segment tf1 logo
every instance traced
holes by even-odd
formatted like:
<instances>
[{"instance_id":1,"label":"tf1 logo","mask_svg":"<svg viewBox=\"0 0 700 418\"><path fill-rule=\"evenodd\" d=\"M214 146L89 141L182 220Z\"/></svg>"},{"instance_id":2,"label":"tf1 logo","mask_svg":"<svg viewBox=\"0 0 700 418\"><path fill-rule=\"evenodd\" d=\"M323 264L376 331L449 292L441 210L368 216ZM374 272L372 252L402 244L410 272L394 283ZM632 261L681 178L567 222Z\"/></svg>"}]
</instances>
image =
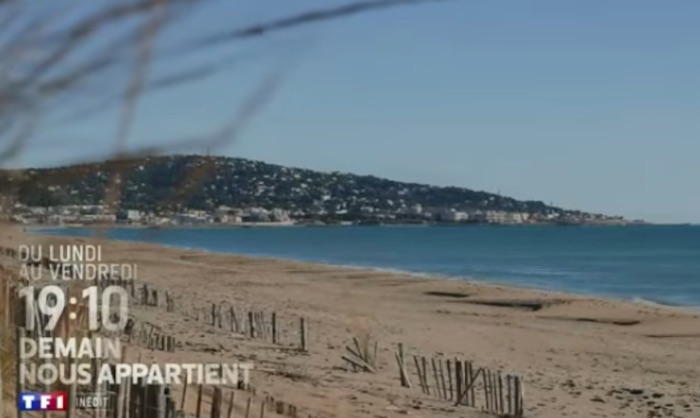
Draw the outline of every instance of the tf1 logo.
<instances>
[{"instance_id":1,"label":"tf1 logo","mask_svg":"<svg viewBox=\"0 0 700 418\"><path fill-rule=\"evenodd\" d=\"M68 399L67 392L51 392L47 393L27 392L21 392L18 401L18 409L21 411L66 411L67 409Z\"/></svg>"}]
</instances>

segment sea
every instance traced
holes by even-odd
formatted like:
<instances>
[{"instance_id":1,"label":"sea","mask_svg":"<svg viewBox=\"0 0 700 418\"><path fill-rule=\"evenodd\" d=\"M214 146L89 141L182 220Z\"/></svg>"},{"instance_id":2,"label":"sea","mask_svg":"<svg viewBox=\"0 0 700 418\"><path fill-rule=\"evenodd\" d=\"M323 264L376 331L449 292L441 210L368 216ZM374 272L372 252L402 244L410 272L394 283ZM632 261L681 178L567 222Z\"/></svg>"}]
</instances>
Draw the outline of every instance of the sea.
<instances>
[{"instance_id":1,"label":"sea","mask_svg":"<svg viewBox=\"0 0 700 418\"><path fill-rule=\"evenodd\" d=\"M168 228L158 229L136 228L116 228L98 232L111 239L149 243L221 253L228 253L316 262L349 267L360 267L463 280L470 280L631 300L656 304L700 308L700 226L428 226L258 227ZM88 228L43 229L39 233L79 237L94 236L98 231Z\"/></svg>"}]
</instances>

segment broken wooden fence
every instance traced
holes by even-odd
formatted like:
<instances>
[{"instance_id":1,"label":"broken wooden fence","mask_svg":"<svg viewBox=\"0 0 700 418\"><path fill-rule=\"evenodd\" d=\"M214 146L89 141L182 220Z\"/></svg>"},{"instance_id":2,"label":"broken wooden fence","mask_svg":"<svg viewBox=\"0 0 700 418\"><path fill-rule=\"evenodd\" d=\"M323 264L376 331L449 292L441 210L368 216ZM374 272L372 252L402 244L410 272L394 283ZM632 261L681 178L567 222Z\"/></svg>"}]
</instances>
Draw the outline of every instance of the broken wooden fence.
<instances>
[{"instance_id":1,"label":"broken wooden fence","mask_svg":"<svg viewBox=\"0 0 700 418\"><path fill-rule=\"evenodd\" d=\"M277 312L267 313L263 311L250 311L246 312L230 305L212 303L210 309L206 310L196 309L193 315L195 320L203 322L213 327L248 336L252 339L258 339L271 342L272 344L285 345L285 329L282 325ZM306 318L299 318L298 347L300 351L308 351L308 328Z\"/></svg>"},{"instance_id":2,"label":"broken wooden fence","mask_svg":"<svg viewBox=\"0 0 700 418\"><path fill-rule=\"evenodd\" d=\"M292 418L300 418L304 416L298 406L288 402L278 399L268 394L263 398L256 397L254 389L252 394L233 390L228 390L228 394L220 387L214 387L211 402L209 414L209 418L230 418L239 417L250 418L253 416L261 418L271 415L284 416ZM199 384L193 418L203 418L206 416L203 403L203 387ZM182 396L181 410L186 410L186 386ZM315 416L307 413L306 418L315 418Z\"/></svg>"},{"instance_id":3,"label":"broken wooden fence","mask_svg":"<svg viewBox=\"0 0 700 418\"><path fill-rule=\"evenodd\" d=\"M376 340L372 340L368 334L362 337L362 345L357 337L352 337L353 345L347 345L346 348L347 353L341 357L345 362L349 363L353 371L364 371L374 373L377 371L378 365L377 353L378 347L378 343Z\"/></svg>"},{"instance_id":4,"label":"broken wooden fence","mask_svg":"<svg viewBox=\"0 0 700 418\"><path fill-rule=\"evenodd\" d=\"M475 366L473 362L456 359L445 359L441 357L428 358L414 355L412 364L414 368L417 385L424 394L433 396L453 402L455 406L462 405L478 408L484 411L504 417L521 418L524 412L524 391L522 379L517 375L507 374L482 367ZM402 386L410 388L414 387L409 375L410 366L406 361L403 344L399 344L399 348L395 355L399 369L399 376Z\"/></svg>"}]
</instances>

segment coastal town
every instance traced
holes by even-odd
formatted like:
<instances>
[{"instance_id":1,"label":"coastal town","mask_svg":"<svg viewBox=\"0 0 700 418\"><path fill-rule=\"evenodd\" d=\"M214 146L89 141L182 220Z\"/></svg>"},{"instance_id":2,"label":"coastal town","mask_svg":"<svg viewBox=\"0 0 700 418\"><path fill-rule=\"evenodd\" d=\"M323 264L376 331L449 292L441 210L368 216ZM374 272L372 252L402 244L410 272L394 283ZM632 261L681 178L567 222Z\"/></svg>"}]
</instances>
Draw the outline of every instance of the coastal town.
<instances>
[{"instance_id":1,"label":"coastal town","mask_svg":"<svg viewBox=\"0 0 700 418\"><path fill-rule=\"evenodd\" d=\"M61 225L105 224L110 225L137 225L157 227L188 225L237 225L242 226L265 225L382 225L386 224L469 225L477 224L510 225L554 224L559 225L617 225L641 222L627 220L621 217L564 209L538 201L523 201L497 194L456 187L448 187L402 182L370 176L333 172L327 173L236 158L189 155L181 156L151 157L119 163L105 162L62 167L0 172L0 216L19 224ZM112 184L118 186L109 192L120 197L112 203L105 197ZM191 176L197 172L198 180Z\"/></svg>"},{"instance_id":2,"label":"coastal town","mask_svg":"<svg viewBox=\"0 0 700 418\"><path fill-rule=\"evenodd\" d=\"M504 225L527 225L546 224L569 225L620 225L628 223L622 218L598 216L585 214L579 217L562 217L551 215L543 217L537 214L518 212L492 211L478 211L468 212L445 208L425 210L419 205L393 213L373 212L369 211L358 220L344 220L343 214L334 214L299 211L291 212L277 208L269 210L261 207L245 208L236 208L221 206L211 212L193 209L175 213L159 214L132 209L120 210L115 213L108 213L103 205L77 205L49 207L31 207L20 204L16 204L11 211L3 213L6 220L25 225L75 226L88 225L118 225L149 226L153 227L206 225L215 226L245 226L332 225L344 226L355 225L410 224L441 225L451 224L460 225L481 224Z\"/></svg>"}]
</instances>

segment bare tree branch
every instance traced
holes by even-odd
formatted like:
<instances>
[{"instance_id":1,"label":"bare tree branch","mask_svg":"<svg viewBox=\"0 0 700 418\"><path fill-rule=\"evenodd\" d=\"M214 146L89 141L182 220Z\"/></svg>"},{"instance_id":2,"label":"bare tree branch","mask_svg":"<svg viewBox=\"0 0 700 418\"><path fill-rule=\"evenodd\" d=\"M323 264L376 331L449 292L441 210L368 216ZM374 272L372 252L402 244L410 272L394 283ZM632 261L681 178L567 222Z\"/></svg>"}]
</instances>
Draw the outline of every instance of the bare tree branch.
<instances>
[{"instance_id":1,"label":"bare tree branch","mask_svg":"<svg viewBox=\"0 0 700 418\"><path fill-rule=\"evenodd\" d=\"M370 0L362 2L355 2L322 10L311 11L302 13L292 16L226 31L216 34L207 36L193 42L187 46L185 50L197 50L239 40L261 36L267 33L279 31L322 21L326 21L377 10L423 3L442 2L451 0Z\"/></svg>"},{"instance_id":2,"label":"bare tree branch","mask_svg":"<svg viewBox=\"0 0 700 418\"><path fill-rule=\"evenodd\" d=\"M141 32L141 41L134 73L125 95L123 102L122 112L118 128L115 146L115 151L116 155L121 155L127 142L128 136L133 123L133 119L138 101L147 78L150 65L153 43L163 21L163 15L156 10L151 17L144 25ZM105 205L109 208L113 207L120 198L121 192L118 181L123 173L117 171L113 175L105 192ZM160 3L164 0L149 0L154 3Z\"/></svg>"},{"instance_id":3,"label":"bare tree branch","mask_svg":"<svg viewBox=\"0 0 700 418\"><path fill-rule=\"evenodd\" d=\"M202 36L164 53L156 53L153 40L161 27L183 15L177 13L176 7L204 4L207 0L131 0L109 5L61 29L49 30L58 15L50 13L31 20L18 30L0 49L0 72L5 67L21 63L19 74L11 79L0 79L0 137L10 139L9 145L0 152L0 164L17 156L34 130L36 114L23 112L19 109L39 109L46 103L49 110L54 110L52 102L63 110L72 108L70 99L75 99L91 80L111 88L117 83L105 82L105 78L111 71L124 63L133 49L138 48L135 65L126 91L122 94L106 94L98 100L91 99L93 106L88 113L81 112L80 116L99 112L116 104L121 104L121 115L117 131L112 176L106 191L105 199L108 207L115 207L120 197L119 179L132 159L164 153L164 146L144 147L126 152L126 145L139 98L144 94L176 87L203 79L231 67L234 57L173 72L149 81L149 75L152 59L181 58L188 54L305 25L341 18L371 11L431 2L442 2L450 0L366 0L307 12ZM207 135L199 135L168 142L167 151L198 145L218 149L234 142L251 119L271 100L288 68L269 78L256 88L232 117L221 129ZM174 200L184 199L200 184L212 168L204 165L188 175ZM109 28L127 19L151 16L139 29L115 36L104 36ZM15 22L20 15L24 0L0 0L0 10L4 21ZM28 51L37 51L38 57L26 62L22 54ZM22 128L10 138L17 125ZM97 50L84 52L90 46Z\"/></svg>"}]
</instances>

